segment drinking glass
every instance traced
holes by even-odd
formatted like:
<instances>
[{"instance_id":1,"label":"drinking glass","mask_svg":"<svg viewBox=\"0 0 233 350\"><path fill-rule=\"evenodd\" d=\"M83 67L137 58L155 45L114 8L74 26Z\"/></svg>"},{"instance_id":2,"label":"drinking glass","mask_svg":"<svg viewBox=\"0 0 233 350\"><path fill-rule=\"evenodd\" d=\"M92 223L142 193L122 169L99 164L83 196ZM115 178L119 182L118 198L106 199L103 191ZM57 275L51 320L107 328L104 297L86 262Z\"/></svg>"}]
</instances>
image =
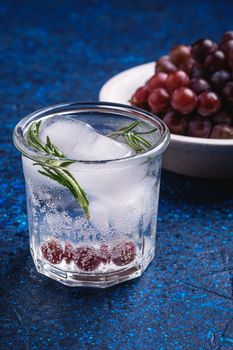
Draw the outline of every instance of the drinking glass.
<instances>
[{"instance_id":1,"label":"drinking glass","mask_svg":"<svg viewBox=\"0 0 233 350\"><path fill-rule=\"evenodd\" d=\"M20 121L14 129L14 142L21 154L26 187L28 221L31 252L37 271L68 286L84 286L104 288L140 276L154 257L162 155L169 143L170 138L168 129L161 120L148 112L128 106L116 104L95 102L97 103L70 103L57 105L42 109L31 114ZM141 153L134 153L124 158L114 158L108 159L108 147L106 146L104 158L95 160L60 158L35 149L28 143L27 133L31 124L40 121L50 124L56 119L79 121L88 123L98 132L105 135L109 134L130 124L135 121L140 121L137 132L143 132L146 139L151 144L151 148ZM86 195L88 202L88 212L83 209L69 186L61 182L54 180L56 174L69 175ZM71 137L64 127L63 134L69 142ZM150 134L152 128L157 130ZM81 142L89 142L86 138ZM81 138L78 134L74 137Z\"/></svg>"}]
</instances>

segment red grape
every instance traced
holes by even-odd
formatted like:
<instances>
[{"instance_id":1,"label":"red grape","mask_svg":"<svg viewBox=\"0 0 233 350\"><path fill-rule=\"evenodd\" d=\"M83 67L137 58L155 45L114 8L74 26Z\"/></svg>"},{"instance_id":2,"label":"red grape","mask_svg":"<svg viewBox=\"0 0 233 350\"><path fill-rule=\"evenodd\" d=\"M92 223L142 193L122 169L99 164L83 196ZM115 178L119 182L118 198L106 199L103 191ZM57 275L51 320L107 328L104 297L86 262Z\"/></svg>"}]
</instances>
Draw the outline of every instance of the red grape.
<instances>
[{"instance_id":1,"label":"red grape","mask_svg":"<svg viewBox=\"0 0 233 350\"><path fill-rule=\"evenodd\" d=\"M210 137L216 139L233 139L233 127L230 126L226 124L219 124L215 126L214 127L211 133Z\"/></svg>"},{"instance_id":2,"label":"red grape","mask_svg":"<svg viewBox=\"0 0 233 350\"><path fill-rule=\"evenodd\" d=\"M177 134L181 134L181 135L185 133L187 125L187 120L181 115L174 111L171 111L167 113L163 119L164 123L165 122L169 129L171 133Z\"/></svg>"},{"instance_id":3,"label":"red grape","mask_svg":"<svg viewBox=\"0 0 233 350\"><path fill-rule=\"evenodd\" d=\"M66 242L65 245L63 255L63 259L67 262L65 263L70 264L73 259L74 248L72 244L70 242Z\"/></svg>"},{"instance_id":4,"label":"red grape","mask_svg":"<svg viewBox=\"0 0 233 350\"><path fill-rule=\"evenodd\" d=\"M170 60L170 56L168 55L164 55L162 56L161 56L157 62L160 62Z\"/></svg>"},{"instance_id":5,"label":"red grape","mask_svg":"<svg viewBox=\"0 0 233 350\"><path fill-rule=\"evenodd\" d=\"M225 55L228 55L229 51L233 48L233 39L230 40L221 42L219 45L219 50L223 51Z\"/></svg>"},{"instance_id":6,"label":"red grape","mask_svg":"<svg viewBox=\"0 0 233 350\"><path fill-rule=\"evenodd\" d=\"M206 56L213 52L217 49L217 45L212 40L208 39L199 39L192 45L191 52L196 61L200 63L204 63Z\"/></svg>"},{"instance_id":7,"label":"red grape","mask_svg":"<svg viewBox=\"0 0 233 350\"><path fill-rule=\"evenodd\" d=\"M228 31L224 33L221 39L221 42L227 41L233 39L233 31Z\"/></svg>"},{"instance_id":8,"label":"red grape","mask_svg":"<svg viewBox=\"0 0 233 350\"><path fill-rule=\"evenodd\" d=\"M231 104L233 104L233 82L228 82L225 86L223 90L223 95L227 101L228 102Z\"/></svg>"},{"instance_id":9,"label":"red grape","mask_svg":"<svg viewBox=\"0 0 233 350\"><path fill-rule=\"evenodd\" d=\"M147 104L147 100L149 95L149 91L147 87L145 86L138 88L134 94L133 95L131 99L131 103L136 106L141 107L145 106Z\"/></svg>"},{"instance_id":10,"label":"red grape","mask_svg":"<svg viewBox=\"0 0 233 350\"><path fill-rule=\"evenodd\" d=\"M100 247L99 254L101 261L105 264L109 263L111 259L111 254L109 250L109 246L106 244L102 244Z\"/></svg>"},{"instance_id":11,"label":"red grape","mask_svg":"<svg viewBox=\"0 0 233 350\"><path fill-rule=\"evenodd\" d=\"M54 239L49 239L48 241L43 243L41 246L41 251L44 258L48 261L53 264L57 264L61 262L63 257L63 251L61 243L58 240Z\"/></svg>"},{"instance_id":12,"label":"red grape","mask_svg":"<svg viewBox=\"0 0 233 350\"><path fill-rule=\"evenodd\" d=\"M181 70L185 72L190 75L192 72L195 65L195 60L192 58L191 57L188 61L183 63L179 65L179 70Z\"/></svg>"},{"instance_id":13,"label":"red grape","mask_svg":"<svg viewBox=\"0 0 233 350\"><path fill-rule=\"evenodd\" d=\"M228 64L232 71L233 69L233 49L230 49L228 55Z\"/></svg>"},{"instance_id":14,"label":"red grape","mask_svg":"<svg viewBox=\"0 0 233 350\"><path fill-rule=\"evenodd\" d=\"M179 65L187 62L191 57L191 49L189 46L183 45L177 45L171 50L170 55L170 59L175 65L179 66Z\"/></svg>"},{"instance_id":15,"label":"red grape","mask_svg":"<svg viewBox=\"0 0 233 350\"><path fill-rule=\"evenodd\" d=\"M148 103L151 109L154 113L160 113L165 112L169 109L170 105L170 97L166 89L162 88L157 88L159 89L156 89L150 94L148 99Z\"/></svg>"},{"instance_id":16,"label":"red grape","mask_svg":"<svg viewBox=\"0 0 233 350\"><path fill-rule=\"evenodd\" d=\"M223 111L220 111L215 115L212 117L212 121L216 124L226 124L230 125L231 124L233 120L232 115L229 111L225 110L221 110Z\"/></svg>"},{"instance_id":17,"label":"red grape","mask_svg":"<svg viewBox=\"0 0 233 350\"><path fill-rule=\"evenodd\" d=\"M206 117L218 112L220 108L220 100L217 94L213 92L202 92L198 97L198 113L203 116Z\"/></svg>"},{"instance_id":18,"label":"red grape","mask_svg":"<svg viewBox=\"0 0 233 350\"><path fill-rule=\"evenodd\" d=\"M201 116L197 115L190 120L188 126L187 133L189 136L198 137L208 137L210 133L211 129L211 125L210 121L206 118L202 118Z\"/></svg>"},{"instance_id":19,"label":"red grape","mask_svg":"<svg viewBox=\"0 0 233 350\"><path fill-rule=\"evenodd\" d=\"M168 74L163 72L159 72L154 75L147 81L146 85L149 91L152 92L154 89L162 87L163 88L167 87L166 86L166 82L168 75Z\"/></svg>"},{"instance_id":20,"label":"red grape","mask_svg":"<svg viewBox=\"0 0 233 350\"><path fill-rule=\"evenodd\" d=\"M185 87L182 87L175 90L172 96L171 103L172 107L177 111L183 114L188 114L192 112L195 108L197 103L197 98L195 93L190 89Z\"/></svg>"},{"instance_id":21,"label":"red grape","mask_svg":"<svg viewBox=\"0 0 233 350\"><path fill-rule=\"evenodd\" d=\"M180 87L187 86L188 86L189 82L189 78L187 74L185 72L178 70L180 71L177 71L168 75L168 77L166 81L166 86L169 92L171 93L176 89Z\"/></svg>"},{"instance_id":22,"label":"red grape","mask_svg":"<svg viewBox=\"0 0 233 350\"><path fill-rule=\"evenodd\" d=\"M171 132L175 134L195 136L196 137L210 137L212 126L221 125L228 125L233 127L233 110L229 109L233 107L233 31L227 31L222 37L218 45L213 41L209 39L199 39L190 46L180 44L173 47L168 55L159 57L155 65L155 74L146 82L145 86L137 90L133 96L131 103L154 113L164 120ZM222 130L222 134L226 131L221 127L214 130L213 135Z\"/></svg>"},{"instance_id":23,"label":"red grape","mask_svg":"<svg viewBox=\"0 0 233 350\"><path fill-rule=\"evenodd\" d=\"M171 62L170 59L159 59L156 64L156 73L160 72L164 72L169 74L170 73L174 72L178 69L177 68L174 64L174 63Z\"/></svg>"},{"instance_id":24,"label":"red grape","mask_svg":"<svg viewBox=\"0 0 233 350\"><path fill-rule=\"evenodd\" d=\"M128 264L132 262L135 258L136 254L136 247L133 241L124 241L114 246L112 250L112 259L115 264L119 266L123 266Z\"/></svg>"},{"instance_id":25,"label":"red grape","mask_svg":"<svg viewBox=\"0 0 233 350\"><path fill-rule=\"evenodd\" d=\"M193 90L197 95L205 91L209 91L210 90L210 86L206 80L199 78L195 78L190 81L189 88Z\"/></svg>"},{"instance_id":26,"label":"red grape","mask_svg":"<svg viewBox=\"0 0 233 350\"><path fill-rule=\"evenodd\" d=\"M202 67L198 66L200 65L195 64L192 70L191 75L192 78L199 78L206 79L207 81L209 74L209 72Z\"/></svg>"},{"instance_id":27,"label":"red grape","mask_svg":"<svg viewBox=\"0 0 233 350\"><path fill-rule=\"evenodd\" d=\"M211 72L215 72L222 69L227 68L227 62L225 54L222 51L218 50L212 53L207 56L204 63L204 67Z\"/></svg>"},{"instance_id":28,"label":"red grape","mask_svg":"<svg viewBox=\"0 0 233 350\"><path fill-rule=\"evenodd\" d=\"M210 80L212 85L215 90L221 93L223 88L227 82L229 82L231 79L231 75L229 71L223 70L221 70L216 72L211 76L211 80Z\"/></svg>"},{"instance_id":29,"label":"red grape","mask_svg":"<svg viewBox=\"0 0 233 350\"><path fill-rule=\"evenodd\" d=\"M101 263L101 259L94 248L91 246L84 246L82 247L76 248L74 252L74 260L79 269L87 271L91 271L96 269L100 264Z\"/></svg>"}]
</instances>

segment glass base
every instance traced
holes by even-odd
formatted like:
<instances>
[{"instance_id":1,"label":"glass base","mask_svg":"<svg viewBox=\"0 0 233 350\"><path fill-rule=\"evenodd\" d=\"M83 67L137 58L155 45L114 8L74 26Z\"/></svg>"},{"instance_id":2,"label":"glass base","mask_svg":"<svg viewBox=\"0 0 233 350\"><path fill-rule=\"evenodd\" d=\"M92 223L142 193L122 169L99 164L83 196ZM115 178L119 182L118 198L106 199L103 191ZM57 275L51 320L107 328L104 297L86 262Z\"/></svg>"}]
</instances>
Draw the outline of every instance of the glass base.
<instances>
[{"instance_id":1,"label":"glass base","mask_svg":"<svg viewBox=\"0 0 233 350\"><path fill-rule=\"evenodd\" d=\"M46 262L39 259L34 260L37 271L42 274L67 286L72 287L87 287L106 288L141 276L149 264L152 260L155 255L148 255L146 259L139 264L127 267L124 269L109 273L89 274L82 274L77 272L73 272L65 271L53 266Z\"/></svg>"}]
</instances>

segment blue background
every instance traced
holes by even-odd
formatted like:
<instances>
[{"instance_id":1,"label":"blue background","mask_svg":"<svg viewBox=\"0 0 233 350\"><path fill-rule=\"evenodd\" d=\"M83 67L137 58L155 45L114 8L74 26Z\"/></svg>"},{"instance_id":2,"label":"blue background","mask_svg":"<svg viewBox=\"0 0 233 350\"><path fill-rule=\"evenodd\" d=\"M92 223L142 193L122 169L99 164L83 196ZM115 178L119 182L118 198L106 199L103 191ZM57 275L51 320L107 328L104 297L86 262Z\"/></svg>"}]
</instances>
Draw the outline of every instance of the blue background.
<instances>
[{"instance_id":1,"label":"blue background","mask_svg":"<svg viewBox=\"0 0 233 350\"><path fill-rule=\"evenodd\" d=\"M187 349L233 349L233 234L232 213L233 203L232 182L201 180L183 177L166 172L162 173L161 195L158 225L157 252L153 262L141 278L106 290L70 289L36 273L29 251L24 186L20 156L12 144L12 129L22 117L39 108L55 103L79 100L97 100L99 89L106 80L118 72L142 63L151 61L166 53L176 43L189 43L200 37L207 36L217 40L225 30L233 29L233 1L131 1L127 0L111 1L56 1L35 1L1 1L0 6L0 123L1 210L0 221L1 300L0 313L0 349L86 349L124 349L156 349L160 350Z\"/></svg>"}]
</instances>

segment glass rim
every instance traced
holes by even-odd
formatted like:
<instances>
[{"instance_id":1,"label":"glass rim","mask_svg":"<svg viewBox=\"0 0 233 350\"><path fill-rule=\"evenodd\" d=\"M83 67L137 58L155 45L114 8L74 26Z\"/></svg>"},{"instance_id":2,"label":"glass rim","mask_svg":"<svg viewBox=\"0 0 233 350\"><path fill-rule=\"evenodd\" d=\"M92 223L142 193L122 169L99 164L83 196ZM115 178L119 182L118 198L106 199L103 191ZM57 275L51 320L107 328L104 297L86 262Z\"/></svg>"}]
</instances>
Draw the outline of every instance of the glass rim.
<instances>
[{"instance_id":1,"label":"glass rim","mask_svg":"<svg viewBox=\"0 0 233 350\"><path fill-rule=\"evenodd\" d=\"M152 156L155 157L164 152L170 141L170 133L165 123L159 118L151 113L136 107L122 104L107 102L98 102L71 102L52 105L39 109L20 120L15 127L13 133L13 141L16 148L20 151L22 155L36 162L41 162L45 163L51 161L61 161L61 158L55 156L49 155L35 149L29 145L25 137L24 131L33 121L41 119L44 113L53 113L61 115L65 114L62 108L76 108L75 112L100 112L111 113L117 115L123 115L144 121L151 125L159 128L159 138L152 148L147 151L129 156L124 158L120 158L103 160L85 160L71 159L66 157L62 158L62 162L66 161L68 162L84 164L102 164L118 162L125 162ZM59 112L55 112L56 109L61 109ZM65 112L72 112L72 109ZM56 167L55 165L50 167Z\"/></svg>"}]
</instances>

